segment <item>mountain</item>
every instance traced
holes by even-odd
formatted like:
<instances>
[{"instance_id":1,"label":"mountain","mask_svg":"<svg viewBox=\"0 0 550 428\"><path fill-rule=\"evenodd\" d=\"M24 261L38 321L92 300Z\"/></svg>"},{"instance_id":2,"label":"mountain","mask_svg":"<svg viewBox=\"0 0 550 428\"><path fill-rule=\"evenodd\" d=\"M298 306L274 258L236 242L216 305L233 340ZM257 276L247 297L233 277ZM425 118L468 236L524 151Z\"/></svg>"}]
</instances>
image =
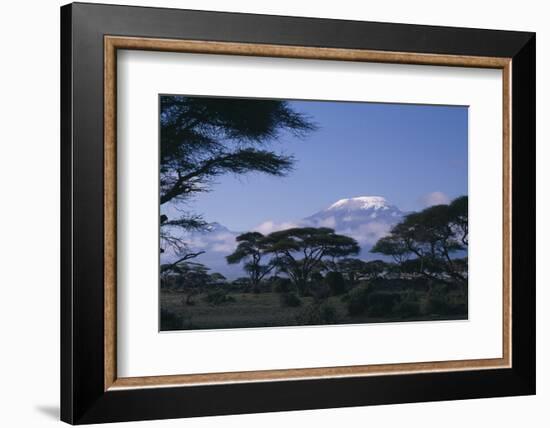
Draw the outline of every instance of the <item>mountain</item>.
<instances>
[{"instance_id":1,"label":"mountain","mask_svg":"<svg viewBox=\"0 0 550 428\"><path fill-rule=\"evenodd\" d=\"M405 213L381 196L359 196L351 198L340 199L325 209L300 220L276 224L272 222L267 222L255 228L264 234L292 227L327 227L332 228L338 233L352 237L358 241L361 247L359 257L366 260L380 257L369 252L372 246L382 237L388 234L392 226L401 221ZM228 265L225 260L226 256L232 252L236 246L235 237L242 233L233 231L218 223L212 223L207 231L189 233L185 239L191 249L205 251L205 253L193 260L204 264L214 271L219 272L231 279L244 275L240 265ZM173 261L176 256L172 254L163 254L163 262Z\"/></svg>"},{"instance_id":2,"label":"mountain","mask_svg":"<svg viewBox=\"0 0 550 428\"><path fill-rule=\"evenodd\" d=\"M380 238L388 234L392 226L401 220L405 214L398 208L388 202L385 198L378 196L361 196L350 198L340 199L325 209L302 220L305 224L317 227L331 227L338 233L350 236L356 239L363 249L361 256L366 257L369 250ZM368 258L372 258L372 254L368 254Z\"/></svg>"}]
</instances>

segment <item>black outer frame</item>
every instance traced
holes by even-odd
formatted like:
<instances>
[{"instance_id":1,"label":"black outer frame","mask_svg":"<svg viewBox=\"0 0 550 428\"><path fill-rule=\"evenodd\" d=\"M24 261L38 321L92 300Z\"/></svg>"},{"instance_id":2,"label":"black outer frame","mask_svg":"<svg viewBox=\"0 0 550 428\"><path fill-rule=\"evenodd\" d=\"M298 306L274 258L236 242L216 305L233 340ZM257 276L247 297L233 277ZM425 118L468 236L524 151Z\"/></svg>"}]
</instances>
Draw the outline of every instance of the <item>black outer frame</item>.
<instances>
[{"instance_id":1,"label":"black outer frame","mask_svg":"<svg viewBox=\"0 0 550 428\"><path fill-rule=\"evenodd\" d=\"M76 3L61 7L61 420L77 424L338 407L535 394L535 37L533 33L289 17ZM505 369L328 379L302 380L108 391L104 393L103 193L103 35L111 35L365 49L422 53L505 57L512 58L512 243L512 368Z\"/></svg>"}]
</instances>

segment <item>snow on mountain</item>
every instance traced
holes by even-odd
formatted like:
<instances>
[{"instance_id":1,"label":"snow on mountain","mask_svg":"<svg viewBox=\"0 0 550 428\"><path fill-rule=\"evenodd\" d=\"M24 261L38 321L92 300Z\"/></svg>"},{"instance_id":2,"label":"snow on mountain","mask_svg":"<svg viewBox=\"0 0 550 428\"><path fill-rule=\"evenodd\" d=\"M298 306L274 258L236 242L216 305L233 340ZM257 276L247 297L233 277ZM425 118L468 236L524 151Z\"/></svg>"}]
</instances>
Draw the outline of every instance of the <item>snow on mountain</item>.
<instances>
[{"instance_id":1,"label":"snow on mountain","mask_svg":"<svg viewBox=\"0 0 550 428\"><path fill-rule=\"evenodd\" d=\"M340 210L344 209L348 210L361 209L380 209L384 210L389 208L389 204L385 198L380 196L360 196L358 197L341 199L336 202L327 208L330 210Z\"/></svg>"},{"instance_id":2,"label":"snow on mountain","mask_svg":"<svg viewBox=\"0 0 550 428\"><path fill-rule=\"evenodd\" d=\"M349 198L341 199L324 209L310 216L300 220L278 223L267 221L253 229L265 234L291 227L326 227L333 228L337 233L347 235L357 240L361 247L360 257L364 259L372 259L380 257L369 252L372 246L382 237L388 234L392 226L399 222L406 213L390 203L384 198L380 196L360 196ZM228 265L224 258L236 248L235 237L242 233L230 230L218 223L212 223L207 231L193 232L186 235L185 239L190 249L195 250L202 250L206 252L193 260L204 264L214 271L219 272L231 279L244 275L239 265ZM163 263L176 259L174 254L163 254Z\"/></svg>"},{"instance_id":3,"label":"snow on mountain","mask_svg":"<svg viewBox=\"0 0 550 428\"><path fill-rule=\"evenodd\" d=\"M388 202L385 198L378 196L360 196L352 198L341 199L327 208L303 220L308 224L317 227L331 227L338 233L350 236L357 240L362 248L361 256L368 258L374 257L369 252L370 248L382 237L388 234L392 226L399 222L405 214L398 208Z\"/></svg>"}]
</instances>

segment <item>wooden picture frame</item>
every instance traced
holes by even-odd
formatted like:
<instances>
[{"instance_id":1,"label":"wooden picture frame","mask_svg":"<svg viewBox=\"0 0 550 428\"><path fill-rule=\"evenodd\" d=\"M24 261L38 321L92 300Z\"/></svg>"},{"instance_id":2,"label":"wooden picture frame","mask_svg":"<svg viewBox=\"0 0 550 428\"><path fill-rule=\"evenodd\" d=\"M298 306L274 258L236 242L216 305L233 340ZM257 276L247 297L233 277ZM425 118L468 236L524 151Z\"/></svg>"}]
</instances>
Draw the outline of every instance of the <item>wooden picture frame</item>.
<instances>
[{"instance_id":1,"label":"wooden picture frame","mask_svg":"<svg viewBox=\"0 0 550 428\"><path fill-rule=\"evenodd\" d=\"M61 8L62 99L62 294L61 298L62 420L73 424L242 413L529 394L535 393L535 209L535 35L529 33L329 20L85 4L76 3ZM116 376L116 56L117 49L373 62L502 69L503 80L503 289L502 358L415 363L236 372L126 378Z\"/></svg>"}]
</instances>

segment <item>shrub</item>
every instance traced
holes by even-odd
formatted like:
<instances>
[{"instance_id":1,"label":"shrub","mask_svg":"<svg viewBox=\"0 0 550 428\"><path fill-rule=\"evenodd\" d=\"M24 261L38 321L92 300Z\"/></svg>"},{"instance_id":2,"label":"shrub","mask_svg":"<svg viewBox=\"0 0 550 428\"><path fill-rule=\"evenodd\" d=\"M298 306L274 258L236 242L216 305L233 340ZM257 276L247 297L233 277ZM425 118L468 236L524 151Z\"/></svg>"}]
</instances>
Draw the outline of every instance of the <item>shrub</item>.
<instances>
[{"instance_id":1,"label":"shrub","mask_svg":"<svg viewBox=\"0 0 550 428\"><path fill-rule=\"evenodd\" d=\"M353 316L360 315L366 313L368 305L368 299L370 292L369 288L365 285L361 285L353 289L340 299L346 303L349 316Z\"/></svg>"},{"instance_id":2,"label":"shrub","mask_svg":"<svg viewBox=\"0 0 550 428\"><path fill-rule=\"evenodd\" d=\"M340 301L344 303L347 303L350 299L350 293L347 293L345 294L340 297Z\"/></svg>"},{"instance_id":3,"label":"shrub","mask_svg":"<svg viewBox=\"0 0 550 428\"><path fill-rule=\"evenodd\" d=\"M291 280L288 278L284 278L280 277L275 280L274 280L272 288L274 292L285 293L287 293L291 291L293 287L292 284Z\"/></svg>"},{"instance_id":4,"label":"shrub","mask_svg":"<svg viewBox=\"0 0 550 428\"><path fill-rule=\"evenodd\" d=\"M160 324L160 330L175 330L180 328L180 324L179 319L176 314L172 312L165 309L161 309Z\"/></svg>"},{"instance_id":5,"label":"shrub","mask_svg":"<svg viewBox=\"0 0 550 428\"><path fill-rule=\"evenodd\" d=\"M250 278L246 277L240 277L231 282L231 287L232 289L242 291L249 291L251 286Z\"/></svg>"},{"instance_id":6,"label":"shrub","mask_svg":"<svg viewBox=\"0 0 550 428\"><path fill-rule=\"evenodd\" d=\"M454 315L462 315L467 316L468 312L467 304L465 303L456 303L458 304L453 304L450 309L451 309L451 314Z\"/></svg>"},{"instance_id":7,"label":"shrub","mask_svg":"<svg viewBox=\"0 0 550 428\"><path fill-rule=\"evenodd\" d=\"M331 303L325 302L319 306L319 316L322 323L327 323L327 324L339 322L340 318L337 308Z\"/></svg>"},{"instance_id":8,"label":"shrub","mask_svg":"<svg viewBox=\"0 0 550 428\"><path fill-rule=\"evenodd\" d=\"M272 284L266 281L261 281L258 286L258 292L262 293L271 292L272 288Z\"/></svg>"},{"instance_id":9,"label":"shrub","mask_svg":"<svg viewBox=\"0 0 550 428\"><path fill-rule=\"evenodd\" d=\"M451 306L444 297L436 295L431 295L433 296L429 296L426 302L426 308L425 310L428 315L445 315L450 314L451 310Z\"/></svg>"},{"instance_id":10,"label":"shrub","mask_svg":"<svg viewBox=\"0 0 550 428\"><path fill-rule=\"evenodd\" d=\"M234 302L236 300L232 296L228 296L226 291L222 289L215 289L217 290L208 291L205 297L204 296L204 301L210 304L214 305L218 305L230 302Z\"/></svg>"},{"instance_id":11,"label":"shrub","mask_svg":"<svg viewBox=\"0 0 550 428\"><path fill-rule=\"evenodd\" d=\"M438 296L429 296L426 302L425 311L427 315L439 315L443 316L456 315L467 315L467 304L463 302L454 303L448 298L442 296L436 295Z\"/></svg>"},{"instance_id":12,"label":"shrub","mask_svg":"<svg viewBox=\"0 0 550 428\"><path fill-rule=\"evenodd\" d=\"M286 307L296 307L301 306L302 302L300 298L293 292L288 292L290 293L284 293L280 295L280 300L281 306Z\"/></svg>"},{"instance_id":13,"label":"shrub","mask_svg":"<svg viewBox=\"0 0 550 428\"><path fill-rule=\"evenodd\" d=\"M420 315L421 311L419 302L410 300L404 300L399 302L394 306L393 310L394 314L403 318L408 318L417 317Z\"/></svg>"},{"instance_id":14,"label":"shrub","mask_svg":"<svg viewBox=\"0 0 550 428\"><path fill-rule=\"evenodd\" d=\"M307 295L313 296L314 300L318 302L326 299L331 296L331 291L328 285L324 281L319 283L310 283L308 289Z\"/></svg>"},{"instance_id":15,"label":"shrub","mask_svg":"<svg viewBox=\"0 0 550 428\"><path fill-rule=\"evenodd\" d=\"M322 282L323 280L323 275L319 272L313 272L310 277L311 282L318 283Z\"/></svg>"},{"instance_id":16,"label":"shrub","mask_svg":"<svg viewBox=\"0 0 550 428\"><path fill-rule=\"evenodd\" d=\"M298 315L296 319L299 324L311 325L328 324L333 324L338 322L341 318L336 307L332 304L328 302L310 305L304 308Z\"/></svg>"},{"instance_id":17,"label":"shrub","mask_svg":"<svg viewBox=\"0 0 550 428\"><path fill-rule=\"evenodd\" d=\"M329 288L332 295L340 295L346 292L346 282L343 276L340 272L332 271L326 274L324 281Z\"/></svg>"},{"instance_id":18,"label":"shrub","mask_svg":"<svg viewBox=\"0 0 550 428\"><path fill-rule=\"evenodd\" d=\"M367 305L368 307L367 311L369 316L374 317L385 317L391 315L393 307L400 301L400 295L393 293L371 293L368 297Z\"/></svg>"}]
</instances>

